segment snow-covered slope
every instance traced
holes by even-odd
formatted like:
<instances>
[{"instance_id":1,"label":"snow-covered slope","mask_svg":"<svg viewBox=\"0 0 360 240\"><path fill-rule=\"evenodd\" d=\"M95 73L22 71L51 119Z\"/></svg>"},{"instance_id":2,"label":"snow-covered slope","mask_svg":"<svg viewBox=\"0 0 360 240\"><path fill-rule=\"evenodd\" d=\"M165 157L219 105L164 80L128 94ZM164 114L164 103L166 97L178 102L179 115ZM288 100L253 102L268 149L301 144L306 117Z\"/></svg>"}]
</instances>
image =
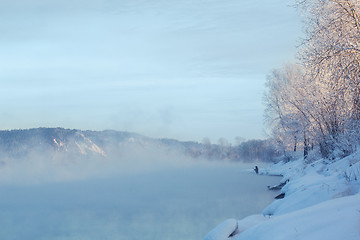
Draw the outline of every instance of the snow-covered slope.
<instances>
[{"instance_id":1,"label":"snow-covered slope","mask_svg":"<svg viewBox=\"0 0 360 240\"><path fill-rule=\"evenodd\" d=\"M280 191L286 195L283 199L276 200L262 211L262 215L255 215L238 221L237 227L231 226L233 230L230 234L227 232L223 234L222 229L230 226L226 226L227 221L220 225L209 233L203 240L218 240L233 239L231 240L256 239L282 239L286 240L291 239L305 240L332 239L360 240L360 151L345 158L335 160L331 162L323 159L309 164L305 164L303 159L286 163L281 162L270 167L259 172L263 174L275 174L284 176L283 181L290 180Z\"/></svg>"},{"instance_id":2,"label":"snow-covered slope","mask_svg":"<svg viewBox=\"0 0 360 240\"><path fill-rule=\"evenodd\" d=\"M59 128L37 128L35 129L5 131L0 131L0 152L2 153L2 157L7 156L7 157L16 158L28 157L30 153L36 153L40 156L50 155L53 156L60 153L68 154L73 156L82 155L106 156L106 155L104 150L88 136L86 136L85 132L78 130L74 130Z\"/></svg>"}]
</instances>

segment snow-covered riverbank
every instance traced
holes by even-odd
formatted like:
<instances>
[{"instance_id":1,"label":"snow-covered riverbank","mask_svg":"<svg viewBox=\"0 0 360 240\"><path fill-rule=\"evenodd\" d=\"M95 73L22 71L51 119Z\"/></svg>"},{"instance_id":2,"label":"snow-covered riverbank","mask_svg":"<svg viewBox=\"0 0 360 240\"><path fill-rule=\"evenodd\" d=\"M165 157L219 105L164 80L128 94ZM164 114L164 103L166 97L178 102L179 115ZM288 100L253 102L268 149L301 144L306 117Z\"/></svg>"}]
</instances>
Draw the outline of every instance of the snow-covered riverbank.
<instances>
[{"instance_id":1,"label":"snow-covered riverbank","mask_svg":"<svg viewBox=\"0 0 360 240\"><path fill-rule=\"evenodd\" d=\"M253 239L274 239L278 240L283 239L313 240L324 239L333 239L360 240L360 151L345 158L334 161L330 161L322 159L318 161L307 164L301 159L285 163L282 162L275 164L264 170L260 169L260 174L274 174L283 176L282 181L290 180L280 191L286 195L283 199L276 200L263 210L262 214L250 216L241 220L230 219L224 222L210 232L203 240L221 240L230 239L234 240Z\"/></svg>"}]
</instances>

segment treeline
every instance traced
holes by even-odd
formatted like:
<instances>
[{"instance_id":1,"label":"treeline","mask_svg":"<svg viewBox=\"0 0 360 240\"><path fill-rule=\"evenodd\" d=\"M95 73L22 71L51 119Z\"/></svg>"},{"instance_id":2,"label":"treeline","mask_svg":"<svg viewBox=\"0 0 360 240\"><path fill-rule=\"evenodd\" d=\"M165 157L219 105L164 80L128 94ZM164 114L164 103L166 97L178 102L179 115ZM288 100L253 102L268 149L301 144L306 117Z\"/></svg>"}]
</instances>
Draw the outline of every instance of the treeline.
<instances>
[{"instance_id":1,"label":"treeline","mask_svg":"<svg viewBox=\"0 0 360 240\"><path fill-rule=\"evenodd\" d=\"M297 0L296 6L304 18L305 37L299 49L298 56L298 64L288 64L279 69L274 69L267 79L265 99L266 109L265 114L267 123L271 126L271 135L275 142L278 150L285 152L302 150L305 159L308 155L310 150L317 148L323 157L333 158L346 156L355 150L360 141L360 0Z\"/></svg>"},{"instance_id":2,"label":"treeline","mask_svg":"<svg viewBox=\"0 0 360 240\"><path fill-rule=\"evenodd\" d=\"M192 157L197 158L203 158L211 160L227 160L231 161L254 162L273 162L277 160L280 154L274 146L271 140L249 140L241 143L235 146L228 143L224 144L211 144L210 142L206 143L195 143L193 142L187 143L185 152Z\"/></svg>"},{"instance_id":3,"label":"treeline","mask_svg":"<svg viewBox=\"0 0 360 240\"><path fill-rule=\"evenodd\" d=\"M235 152L239 157L242 161L250 162L255 161L271 162L276 161L277 157L279 157L279 153L270 140L251 140L243 142L239 145L235 147Z\"/></svg>"}]
</instances>

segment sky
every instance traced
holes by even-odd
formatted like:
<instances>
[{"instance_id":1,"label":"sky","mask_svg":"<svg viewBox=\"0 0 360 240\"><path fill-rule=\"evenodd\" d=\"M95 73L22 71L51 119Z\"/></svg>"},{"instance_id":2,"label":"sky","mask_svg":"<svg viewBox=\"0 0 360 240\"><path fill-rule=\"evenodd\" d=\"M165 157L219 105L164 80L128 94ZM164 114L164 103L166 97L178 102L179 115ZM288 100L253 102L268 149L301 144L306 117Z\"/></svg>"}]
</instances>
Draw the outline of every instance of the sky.
<instances>
[{"instance_id":1,"label":"sky","mask_svg":"<svg viewBox=\"0 0 360 240\"><path fill-rule=\"evenodd\" d=\"M290 0L269 0L249 1L227 0L27 0L0 0L0 99L1 129L19 129L39 127L60 127L87 130L99 130L110 129L135 132L151 137L199 141L207 137L215 144L221 137L233 142L236 137L251 139L265 138L266 127L263 123L263 108L262 100L266 76L270 71L293 59L301 34L300 19Z\"/></svg>"}]
</instances>

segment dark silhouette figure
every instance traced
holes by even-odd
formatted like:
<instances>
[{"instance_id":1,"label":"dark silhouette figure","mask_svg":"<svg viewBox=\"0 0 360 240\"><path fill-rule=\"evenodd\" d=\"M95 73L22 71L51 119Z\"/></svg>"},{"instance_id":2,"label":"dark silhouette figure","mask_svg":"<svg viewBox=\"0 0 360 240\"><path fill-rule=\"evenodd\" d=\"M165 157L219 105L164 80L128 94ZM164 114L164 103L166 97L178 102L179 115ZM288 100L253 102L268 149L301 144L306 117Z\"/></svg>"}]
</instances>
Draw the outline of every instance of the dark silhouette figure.
<instances>
[{"instance_id":1,"label":"dark silhouette figure","mask_svg":"<svg viewBox=\"0 0 360 240\"><path fill-rule=\"evenodd\" d=\"M258 166L255 166L254 170L257 175L259 170L258 167Z\"/></svg>"}]
</instances>

